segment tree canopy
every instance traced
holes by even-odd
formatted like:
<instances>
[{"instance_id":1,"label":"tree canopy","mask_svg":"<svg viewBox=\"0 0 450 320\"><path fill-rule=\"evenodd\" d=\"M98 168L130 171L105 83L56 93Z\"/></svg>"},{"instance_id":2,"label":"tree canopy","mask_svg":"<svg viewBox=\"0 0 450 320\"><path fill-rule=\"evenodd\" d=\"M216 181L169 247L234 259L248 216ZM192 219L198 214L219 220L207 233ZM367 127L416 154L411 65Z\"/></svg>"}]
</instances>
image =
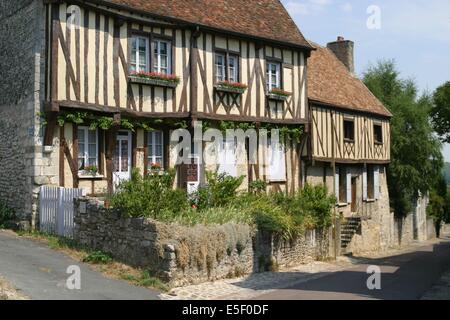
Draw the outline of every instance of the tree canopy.
<instances>
[{"instance_id":1,"label":"tree canopy","mask_svg":"<svg viewBox=\"0 0 450 320\"><path fill-rule=\"evenodd\" d=\"M433 125L435 130L440 137L443 142L450 143L450 82L447 82L441 86L437 88L433 96L433 100L434 104L431 110L431 116Z\"/></svg>"},{"instance_id":2,"label":"tree canopy","mask_svg":"<svg viewBox=\"0 0 450 320\"><path fill-rule=\"evenodd\" d=\"M425 193L431 190L435 185L436 180L442 176L443 160L441 142L435 137L430 121L430 112L433 107L433 98L427 94L419 96L417 86L413 80L401 78L393 61L381 61L376 65L368 68L363 77L364 82L373 93L393 114L391 121L391 163L388 168L387 173L391 205L397 215L403 216L411 212L411 206L419 191Z\"/></svg>"}]
</instances>

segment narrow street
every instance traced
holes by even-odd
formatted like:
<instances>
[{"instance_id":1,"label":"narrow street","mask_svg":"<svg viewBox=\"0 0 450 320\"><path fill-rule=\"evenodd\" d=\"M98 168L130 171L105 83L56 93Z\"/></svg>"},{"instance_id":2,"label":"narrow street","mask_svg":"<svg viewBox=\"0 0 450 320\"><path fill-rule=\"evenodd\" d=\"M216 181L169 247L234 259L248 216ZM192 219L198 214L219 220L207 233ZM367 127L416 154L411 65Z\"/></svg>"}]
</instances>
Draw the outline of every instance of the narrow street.
<instances>
[{"instance_id":1,"label":"narrow street","mask_svg":"<svg viewBox=\"0 0 450 320\"><path fill-rule=\"evenodd\" d=\"M344 270L328 274L322 277L257 296L257 300L344 300L377 299L399 300L410 299L419 299L440 279L441 275L450 269L450 237L447 233L439 243L419 247L416 251L379 259L367 259L362 263ZM367 272L367 268L372 265L380 267L381 271L381 290L369 290L366 283L370 275Z\"/></svg>"},{"instance_id":2,"label":"narrow street","mask_svg":"<svg viewBox=\"0 0 450 320\"><path fill-rule=\"evenodd\" d=\"M134 286L122 281L108 279L101 274L92 270L86 265L72 259L64 254L54 251L44 244L15 236L8 232L0 231L0 276L30 299L37 300L156 300L158 293L147 289ZM80 267L81 290L69 290L66 285L66 281L71 276L67 272L68 267L74 265Z\"/></svg>"}]
</instances>

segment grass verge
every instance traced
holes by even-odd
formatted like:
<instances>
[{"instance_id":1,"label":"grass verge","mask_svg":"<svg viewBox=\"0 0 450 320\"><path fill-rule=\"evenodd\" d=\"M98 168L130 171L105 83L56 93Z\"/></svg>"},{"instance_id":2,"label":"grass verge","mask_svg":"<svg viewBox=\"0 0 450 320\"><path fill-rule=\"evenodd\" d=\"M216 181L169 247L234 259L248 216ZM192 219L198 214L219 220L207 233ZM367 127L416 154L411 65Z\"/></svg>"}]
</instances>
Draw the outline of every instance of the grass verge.
<instances>
[{"instance_id":1,"label":"grass verge","mask_svg":"<svg viewBox=\"0 0 450 320\"><path fill-rule=\"evenodd\" d=\"M109 254L101 251L95 251L77 244L73 240L43 233L34 231L35 232L15 232L19 236L44 243L54 250L61 252L78 261L88 264L92 270L99 272L109 278L117 280L123 280L134 285L164 292L168 292L171 288L159 279L153 276L146 270L135 268L114 260Z\"/></svg>"}]
</instances>

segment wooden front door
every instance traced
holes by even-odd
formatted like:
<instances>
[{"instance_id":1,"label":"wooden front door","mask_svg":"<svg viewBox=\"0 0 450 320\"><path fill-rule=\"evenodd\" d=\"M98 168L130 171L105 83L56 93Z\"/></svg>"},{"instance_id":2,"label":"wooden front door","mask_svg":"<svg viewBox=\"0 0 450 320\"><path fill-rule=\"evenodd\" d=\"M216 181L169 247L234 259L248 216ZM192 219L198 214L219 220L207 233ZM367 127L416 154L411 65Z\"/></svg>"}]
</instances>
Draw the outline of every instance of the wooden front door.
<instances>
[{"instance_id":1,"label":"wooden front door","mask_svg":"<svg viewBox=\"0 0 450 320\"><path fill-rule=\"evenodd\" d=\"M356 197L357 185L357 178L355 177L354 176L351 180L351 190L352 194L351 199L351 209L352 213L356 213L357 211Z\"/></svg>"}]
</instances>

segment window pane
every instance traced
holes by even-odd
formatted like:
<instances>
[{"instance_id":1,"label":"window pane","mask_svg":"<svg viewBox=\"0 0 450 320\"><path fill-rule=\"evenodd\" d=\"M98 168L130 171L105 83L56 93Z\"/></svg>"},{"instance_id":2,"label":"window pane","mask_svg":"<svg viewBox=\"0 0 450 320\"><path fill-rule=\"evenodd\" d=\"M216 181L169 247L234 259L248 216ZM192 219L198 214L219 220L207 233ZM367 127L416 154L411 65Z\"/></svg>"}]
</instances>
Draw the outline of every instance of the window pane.
<instances>
[{"instance_id":1,"label":"window pane","mask_svg":"<svg viewBox=\"0 0 450 320\"><path fill-rule=\"evenodd\" d=\"M167 55L167 43L163 42L160 42L160 52L158 52L162 55Z\"/></svg>"},{"instance_id":2,"label":"window pane","mask_svg":"<svg viewBox=\"0 0 450 320\"><path fill-rule=\"evenodd\" d=\"M219 82L224 81L225 79L225 60L224 56L220 54L216 54L216 81Z\"/></svg>"},{"instance_id":3,"label":"window pane","mask_svg":"<svg viewBox=\"0 0 450 320\"><path fill-rule=\"evenodd\" d=\"M114 170L115 172L119 172L120 167L119 166L119 155L120 155L119 151L120 145L119 146L119 141L116 141L115 151L114 160Z\"/></svg>"},{"instance_id":4,"label":"window pane","mask_svg":"<svg viewBox=\"0 0 450 320\"><path fill-rule=\"evenodd\" d=\"M128 155L128 141L126 140L122 140L121 143L121 172L128 172L128 160L129 162Z\"/></svg>"}]
</instances>

